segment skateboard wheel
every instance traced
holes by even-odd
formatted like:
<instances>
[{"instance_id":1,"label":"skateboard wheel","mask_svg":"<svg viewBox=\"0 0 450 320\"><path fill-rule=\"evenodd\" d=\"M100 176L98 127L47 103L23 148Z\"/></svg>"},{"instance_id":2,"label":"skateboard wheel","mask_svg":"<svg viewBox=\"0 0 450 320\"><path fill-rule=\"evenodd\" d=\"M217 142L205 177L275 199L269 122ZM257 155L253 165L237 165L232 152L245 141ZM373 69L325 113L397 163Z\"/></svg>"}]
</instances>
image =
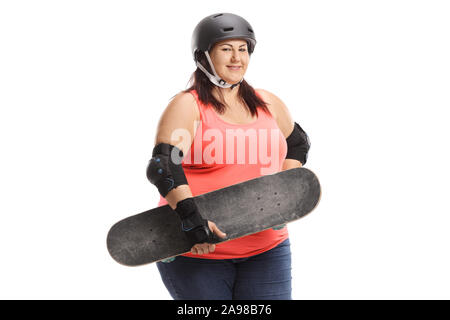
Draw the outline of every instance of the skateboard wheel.
<instances>
[{"instance_id":1,"label":"skateboard wheel","mask_svg":"<svg viewBox=\"0 0 450 320\"><path fill-rule=\"evenodd\" d=\"M164 263L169 263L174 261L176 258L177 257L173 257L166 259L160 261Z\"/></svg>"}]
</instances>

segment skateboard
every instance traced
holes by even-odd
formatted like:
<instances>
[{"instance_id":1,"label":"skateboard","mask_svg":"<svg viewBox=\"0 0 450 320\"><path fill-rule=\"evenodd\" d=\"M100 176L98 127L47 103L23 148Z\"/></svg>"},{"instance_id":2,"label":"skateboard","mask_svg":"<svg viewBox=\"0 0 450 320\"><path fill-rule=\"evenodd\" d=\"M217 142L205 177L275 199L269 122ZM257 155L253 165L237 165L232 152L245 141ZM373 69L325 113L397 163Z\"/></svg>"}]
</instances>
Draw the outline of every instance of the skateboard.
<instances>
[{"instance_id":1,"label":"skateboard","mask_svg":"<svg viewBox=\"0 0 450 320\"><path fill-rule=\"evenodd\" d=\"M231 240L291 222L299 219L313 211L320 201L321 191L319 180L313 172L306 168L295 168L260 177L200 195L194 198L202 218L215 222L219 229L227 234L227 239L216 239L212 243L219 243ZM168 205L164 205L126 218L113 225L107 234L107 249L114 260L121 264L128 266L138 266L167 259L182 254L190 252L191 246L185 234L181 229L181 223L177 214Z\"/></svg>"}]
</instances>

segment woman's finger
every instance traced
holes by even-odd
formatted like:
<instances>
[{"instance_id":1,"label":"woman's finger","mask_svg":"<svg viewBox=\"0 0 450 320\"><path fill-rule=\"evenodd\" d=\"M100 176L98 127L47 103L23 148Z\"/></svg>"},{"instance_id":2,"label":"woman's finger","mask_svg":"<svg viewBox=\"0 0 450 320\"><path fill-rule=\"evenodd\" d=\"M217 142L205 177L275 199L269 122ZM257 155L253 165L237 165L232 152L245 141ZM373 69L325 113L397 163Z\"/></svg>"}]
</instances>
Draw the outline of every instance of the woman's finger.
<instances>
[{"instance_id":1,"label":"woman's finger","mask_svg":"<svg viewBox=\"0 0 450 320\"><path fill-rule=\"evenodd\" d=\"M223 239L224 238L226 238L226 234L219 229L214 222L208 221L208 224L211 231L219 237Z\"/></svg>"}]
</instances>

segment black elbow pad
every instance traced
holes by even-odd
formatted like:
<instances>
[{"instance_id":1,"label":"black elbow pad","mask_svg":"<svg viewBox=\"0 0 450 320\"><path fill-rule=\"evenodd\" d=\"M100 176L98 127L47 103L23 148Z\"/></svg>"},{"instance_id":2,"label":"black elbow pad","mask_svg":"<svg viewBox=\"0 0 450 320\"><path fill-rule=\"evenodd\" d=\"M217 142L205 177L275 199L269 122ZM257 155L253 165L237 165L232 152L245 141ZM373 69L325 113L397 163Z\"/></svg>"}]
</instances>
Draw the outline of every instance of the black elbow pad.
<instances>
[{"instance_id":1,"label":"black elbow pad","mask_svg":"<svg viewBox=\"0 0 450 320\"><path fill-rule=\"evenodd\" d=\"M149 162L147 169L147 177L149 181L157 187L160 194L164 197L166 197L167 193L180 185L188 184L181 163L183 156L182 151L176 147L172 145L164 143L160 143L153 149L152 158Z\"/></svg>"},{"instance_id":2,"label":"black elbow pad","mask_svg":"<svg viewBox=\"0 0 450 320\"><path fill-rule=\"evenodd\" d=\"M310 143L309 138L305 131L302 129L298 123L294 123L294 128L292 132L286 140L287 144L287 152L286 159L292 159L300 161L303 165L306 163L309 149L310 149Z\"/></svg>"}]
</instances>

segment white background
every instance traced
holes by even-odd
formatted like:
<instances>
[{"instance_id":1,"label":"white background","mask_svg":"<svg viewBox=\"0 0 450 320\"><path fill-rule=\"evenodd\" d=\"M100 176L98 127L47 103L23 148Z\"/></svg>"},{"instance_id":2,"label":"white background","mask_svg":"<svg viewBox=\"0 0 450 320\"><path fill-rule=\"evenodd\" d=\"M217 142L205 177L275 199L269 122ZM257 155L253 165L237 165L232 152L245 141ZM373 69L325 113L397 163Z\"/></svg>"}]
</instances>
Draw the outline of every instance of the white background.
<instances>
[{"instance_id":1,"label":"white background","mask_svg":"<svg viewBox=\"0 0 450 320\"><path fill-rule=\"evenodd\" d=\"M252 24L258 41L246 78L252 86L272 91L285 102L294 118L310 135L312 145L307 166L318 174L323 186L322 201L313 214L289 226L293 255L293 299L450 299L449 171L448 130L450 99L450 9L447 1L166 1L2 1L0 5L0 215L0 299L170 299L155 265L131 268L116 264L107 253L105 241L108 228L119 219L156 206L159 193L146 179L145 170L153 145L157 121L171 97L185 88L194 66L190 51L191 34L198 21L211 13L230 12L243 16Z\"/></svg>"}]
</instances>

